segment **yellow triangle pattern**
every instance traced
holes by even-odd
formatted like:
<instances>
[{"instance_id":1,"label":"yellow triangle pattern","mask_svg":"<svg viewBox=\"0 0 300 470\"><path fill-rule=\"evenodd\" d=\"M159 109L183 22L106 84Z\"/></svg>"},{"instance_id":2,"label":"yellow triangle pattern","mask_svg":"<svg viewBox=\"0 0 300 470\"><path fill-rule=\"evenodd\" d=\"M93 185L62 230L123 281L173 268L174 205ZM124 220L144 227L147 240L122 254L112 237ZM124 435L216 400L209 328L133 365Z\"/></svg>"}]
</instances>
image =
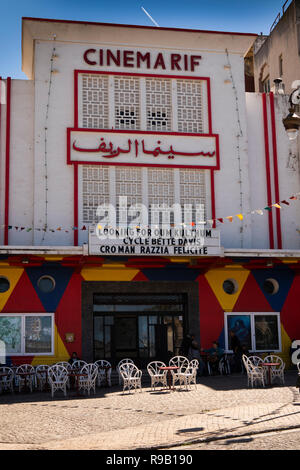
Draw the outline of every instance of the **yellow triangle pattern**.
<instances>
[{"instance_id":1,"label":"yellow triangle pattern","mask_svg":"<svg viewBox=\"0 0 300 470\"><path fill-rule=\"evenodd\" d=\"M207 280L215 295L221 306L224 311L232 311L237 300L239 296L250 273L250 271L245 269L241 266L237 266L235 267L214 269L205 274ZM223 285L224 281L230 279L231 279L236 281L238 289L236 293L232 294L227 294L223 289ZM201 291L200 293L200 302L201 300Z\"/></svg>"},{"instance_id":2,"label":"yellow triangle pattern","mask_svg":"<svg viewBox=\"0 0 300 470\"><path fill-rule=\"evenodd\" d=\"M133 269L127 268L123 265L118 264L117 266L111 265L110 267L94 268L85 268L81 270L81 274L83 278L87 281L130 281L139 273L139 269Z\"/></svg>"},{"instance_id":3,"label":"yellow triangle pattern","mask_svg":"<svg viewBox=\"0 0 300 470\"><path fill-rule=\"evenodd\" d=\"M32 362L33 366L41 364L53 364L60 361L68 361L70 357L70 356L57 330L56 324L55 326L55 330L54 335L55 333L54 344L55 352L54 356L35 356Z\"/></svg>"}]
</instances>

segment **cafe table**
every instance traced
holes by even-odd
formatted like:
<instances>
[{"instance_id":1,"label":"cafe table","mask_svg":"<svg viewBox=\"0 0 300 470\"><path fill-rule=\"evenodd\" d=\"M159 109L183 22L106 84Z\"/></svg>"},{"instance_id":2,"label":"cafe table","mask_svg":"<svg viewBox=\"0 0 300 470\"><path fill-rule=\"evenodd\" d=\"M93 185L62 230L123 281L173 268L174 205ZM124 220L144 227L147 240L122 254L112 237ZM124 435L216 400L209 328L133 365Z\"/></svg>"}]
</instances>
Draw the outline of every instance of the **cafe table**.
<instances>
[{"instance_id":1,"label":"cafe table","mask_svg":"<svg viewBox=\"0 0 300 470\"><path fill-rule=\"evenodd\" d=\"M171 391L172 383L172 371L175 371L179 369L179 367L175 366L162 366L164 367L159 367L159 370L166 371L167 371L167 380L169 388ZM174 390L175 390L174 386L173 389Z\"/></svg>"},{"instance_id":2,"label":"cafe table","mask_svg":"<svg viewBox=\"0 0 300 470\"><path fill-rule=\"evenodd\" d=\"M20 378L24 378L25 380L25 391L29 391L30 389L28 379L29 379L37 373L33 372L18 372L16 375Z\"/></svg>"},{"instance_id":3,"label":"cafe table","mask_svg":"<svg viewBox=\"0 0 300 470\"><path fill-rule=\"evenodd\" d=\"M268 385L271 386L271 368L276 366L280 366L280 364L279 362L275 363L268 362L264 362L263 364L262 362L262 367L264 367L268 369Z\"/></svg>"},{"instance_id":4,"label":"cafe table","mask_svg":"<svg viewBox=\"0 0 300 470\"><path fill-rule=\"evenodd\" d=\"M68 374L69 377L74 377L75 379L75 385L76 391L77 396L82 396L79 392L79 378L82 377L88 377L88 375L87 373L83 373L79 371L78 372L74 371L70 372Z\"/></svg>"}]
</instances>

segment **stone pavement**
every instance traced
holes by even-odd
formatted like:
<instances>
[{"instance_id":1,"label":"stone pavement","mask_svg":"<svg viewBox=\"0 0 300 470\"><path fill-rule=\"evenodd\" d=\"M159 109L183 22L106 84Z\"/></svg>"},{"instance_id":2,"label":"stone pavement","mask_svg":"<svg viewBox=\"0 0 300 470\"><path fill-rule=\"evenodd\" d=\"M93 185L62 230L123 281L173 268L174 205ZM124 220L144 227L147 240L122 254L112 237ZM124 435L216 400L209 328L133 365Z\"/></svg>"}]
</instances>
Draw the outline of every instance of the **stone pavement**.
<instances>
[{"instance_id":1,"label":"stone pavement","mask_svg":"<svg viewBox=\"0 0 300 470\"><path fill-rule=\"evenodd\" d=\"M277 386L265 389L261 388L248 389L246 377L241 375L220 376L200 378L198 385L189 390L163 391L159 388L153 393L148 385L143 387L143 391L124 395L118 386L98 390L95 396L79 398L73 395L65 399L59 392L52 400L49 392L26 394L7 394L0 396L0 449L105 449L109 450L170 448L185 443L215 440L229 436L243 436L275 430L300 428L300 394L295 387L297 372L287 372L285 386Z\"/></svg>"}]
</instances>

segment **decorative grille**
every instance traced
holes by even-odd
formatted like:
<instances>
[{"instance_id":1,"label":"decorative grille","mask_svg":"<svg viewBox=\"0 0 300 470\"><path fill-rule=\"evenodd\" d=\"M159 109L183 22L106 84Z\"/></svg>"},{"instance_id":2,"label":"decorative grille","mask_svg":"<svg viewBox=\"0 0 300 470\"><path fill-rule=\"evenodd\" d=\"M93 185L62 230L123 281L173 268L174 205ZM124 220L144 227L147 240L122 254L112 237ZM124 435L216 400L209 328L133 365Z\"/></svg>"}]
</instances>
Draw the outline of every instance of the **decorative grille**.
<instances>
[{"instance_id":1,"label":"decorative grille","mask_svg":"<svg viewBox=\"0 0 300 470\"><path fill-rule=\"evenodd\" d=\"M202 91L202 82L199 80L181 80L177 79L177 97L178 119L178 132L193 133L204 133L203 114Z\"/></svg>"},{"instance_id":2,"label":"decorative grille","mask_svg":"<svg viewBox=\"0 0 300 470\"><path fill-rule=\"evenodd\" d=\"M169 210L173 205L175 201L174 192L175 189L174 184L174 169L148 169L148 203L150 211L149 214L149 223L158 225L166 223L173 223L174 219L174 212ZM160 206L160 212L158 206Z\"/></svg>"},{"instance_id":3,"label":"decorative grille","mask_svg":"<svg viewBox=\"0 0 300 470\"><path fill-rule=\"evenodd\" d=\"M83 200L82 213L82 219L84 223L92 223L97 221L96 211L98 206L102 204L109 204L110 199L109 196L109 166L83 166L82 173L82 196Z\"/></svg>"},{"instance_id":4,"label":"decorative grille","mask_svg":"<svg viewBox=\"0 0 300 470\"><path fill-rule=\"evenodd\" d=\"M133 167L131 168L121 167L116 169L116 183L117 217L117 223L125 224L127 225L131 223L133 215L128 214L128 207L135 205L137 209L141 209L142 201L142 169ZM126 196L127 200L123 199L124 203L120 203L119 196L124 197Z\"/></svg>"},{"instance_id":5,"label":"decorative grille","mask_svg":"<svg viewBox=\"0 0 300 470\"><path fill-rule=\"evenodd\" d=\"M171 79L146 78L146 108L147 130L152 131L168 132L172 130L171 121L172 106L171 87Z\"/></svg>"},{"instance_id":6,"label":"decorative grille","mask_svg":"<svg viewBox=\"0 0 300 470\"><path fill-rule=\"evenodd\" d=\"M205 173L203 170L189 169L180 169L180 202L184 216L185 223L192 223L190 222L198 223L205 220L206 216L206 196L205 177Z\"/></svg>"},{"instance_id":7,"label":"decorative grille","mask_svg":"<svg viewBox=\"0 0 300 470\"><path fill-rule=\"evenodd\" d=\"M124 129L133 130L140 129L140 79L132 77L120 77L114 76L114 89L115 111L115 129Z\"/></svg>"},{"instance_id":8,"label":"decorative grille","mask_svg":"<svg viewBox=\"0 0 300 470\"><path fill-rule=\"evenodd\" d=\"M82 127L87 128L107 129L109 127L108 112L108 77L95 74L82 74Z\"/></svg>"}]
</instances>

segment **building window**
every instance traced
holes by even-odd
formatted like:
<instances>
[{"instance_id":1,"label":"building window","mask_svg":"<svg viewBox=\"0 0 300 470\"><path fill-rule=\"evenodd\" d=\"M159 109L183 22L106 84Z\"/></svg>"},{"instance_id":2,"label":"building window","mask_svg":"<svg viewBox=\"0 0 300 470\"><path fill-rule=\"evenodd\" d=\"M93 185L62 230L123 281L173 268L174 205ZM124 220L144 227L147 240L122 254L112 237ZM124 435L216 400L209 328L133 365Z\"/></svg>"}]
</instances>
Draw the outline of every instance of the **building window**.
<instances>
[{"instance_id":1,"label":"building window","mask_svg":"<svg viewBox=\"0 0 300 470\"><path fill-rule=\"evenodd\" d=\"M0 339L5 343L6 355L50 355L54 354L54 314L8 314L0 316Z\"/></svg>"},{"instance_id":2,"label":"building window","mask_svg":"<svg viewBox=\"0 0 300 470\"><path fill-rule=\"evenodd\" d=\"M279 57L279 77L282 78L283 74L283 60L282 53Z\"/></svg>"},{"instance_id":3,"label":"building window","mask_svg":"<svg viewBox=\"0 0 300 470\"><path fill-rule=\"evenodd\" d=\"M243 345L251 352L281 352L280 317L280 313L278 312L272 313L262 312L248 313L225 313L224 325L225 329L225 349L231 352L230 343L230 331L233 331L240 341L241 345Z\"/></svg>"},{"instance_id":4,"label":"building window","mask_svg":"<svg viewBox=\"0 0 300 470\"><path fill-rule=\"evenodd\" d=\"M0 277L0 293L3 293L9 290L10 286L10 284L7 278L3 277Z\"/></svg>"},{"instance_id":5,"label":"building window","mask_svg":"<svg viewBox=\"0 0 300 470\"><path fill-rule=\"evenodd\" d=\"M271 279L266 279L263 285L263 289L267 294L271 295L275 295L279 290L279 285L277 280L273 279L269 278Z\"/></svg>"},{"instance_id":6,"label":"building window","mask_svg":"<svg viewBox=\"0 0 300 470\"><path fill-rule=\"evenodd\" d=\"M265 93L269 93L270 91L270 80L268 76L265 80L263 80L262 84L263 88L263 92Z\"/></svg>"},{"instance_id":7,"label":"building window","mask_svg":"<svg viewBox=\"0 0 300 470\"><path fill-rule=\"evenodd\" d=\"M44 293L48 293L52 292L55 288L55 280L50 276L43 276L40 278L39 279L37 284L40 290Z\"/></svg>"},{"instance_id":8,"label":"building window","mask_svg":"<svg viewBox=\"0 0 300 470\"><path fill-rule=\"evenodd\" d=\"M231 295L235 294L238 290L238 283L233 279L228 279L223 282L223 289L226 294Z\"/></svg>"},{"instance_id":9,"label":"building window","mask_svg":"<svg viewBox=\"0 0 300 470\"><path fill-rule=\"evenodd\" d=\"M105 206L115 202L116 211L116 224L128 225L131 223L152 224L156 225L174 223L193 223L198 224L205 219L209 213L208 204L208 182L209 174L206 170L188 169L160 168L123 167L102 166L82 165L80 169L80 196L81 216L80 223L89 224L98 222L97 210L98 206ZM174 213L173 206L176 202L181 208L181 220ZM152 220L149 211L147 221L142 210L143 204L148 210L152 208ZM114 225L113 219L110 224ZM132 206L132 211L128 210Z\"/></svg>"},{"instance_id":10,"label":"building window","mask_svg":"<svg viewBox=\"0 0 300 470\"><path fill-rule=\"evenodd\" d=\"M80 73L78 77L78 109L79 127L83 128L104 129L134 130L158 132L209 133L208 121L208 106L207 102L208 86L206 80L181 79L157 77L137 76L104 75L92 73Z\"/></svg>"}]
</instances>

